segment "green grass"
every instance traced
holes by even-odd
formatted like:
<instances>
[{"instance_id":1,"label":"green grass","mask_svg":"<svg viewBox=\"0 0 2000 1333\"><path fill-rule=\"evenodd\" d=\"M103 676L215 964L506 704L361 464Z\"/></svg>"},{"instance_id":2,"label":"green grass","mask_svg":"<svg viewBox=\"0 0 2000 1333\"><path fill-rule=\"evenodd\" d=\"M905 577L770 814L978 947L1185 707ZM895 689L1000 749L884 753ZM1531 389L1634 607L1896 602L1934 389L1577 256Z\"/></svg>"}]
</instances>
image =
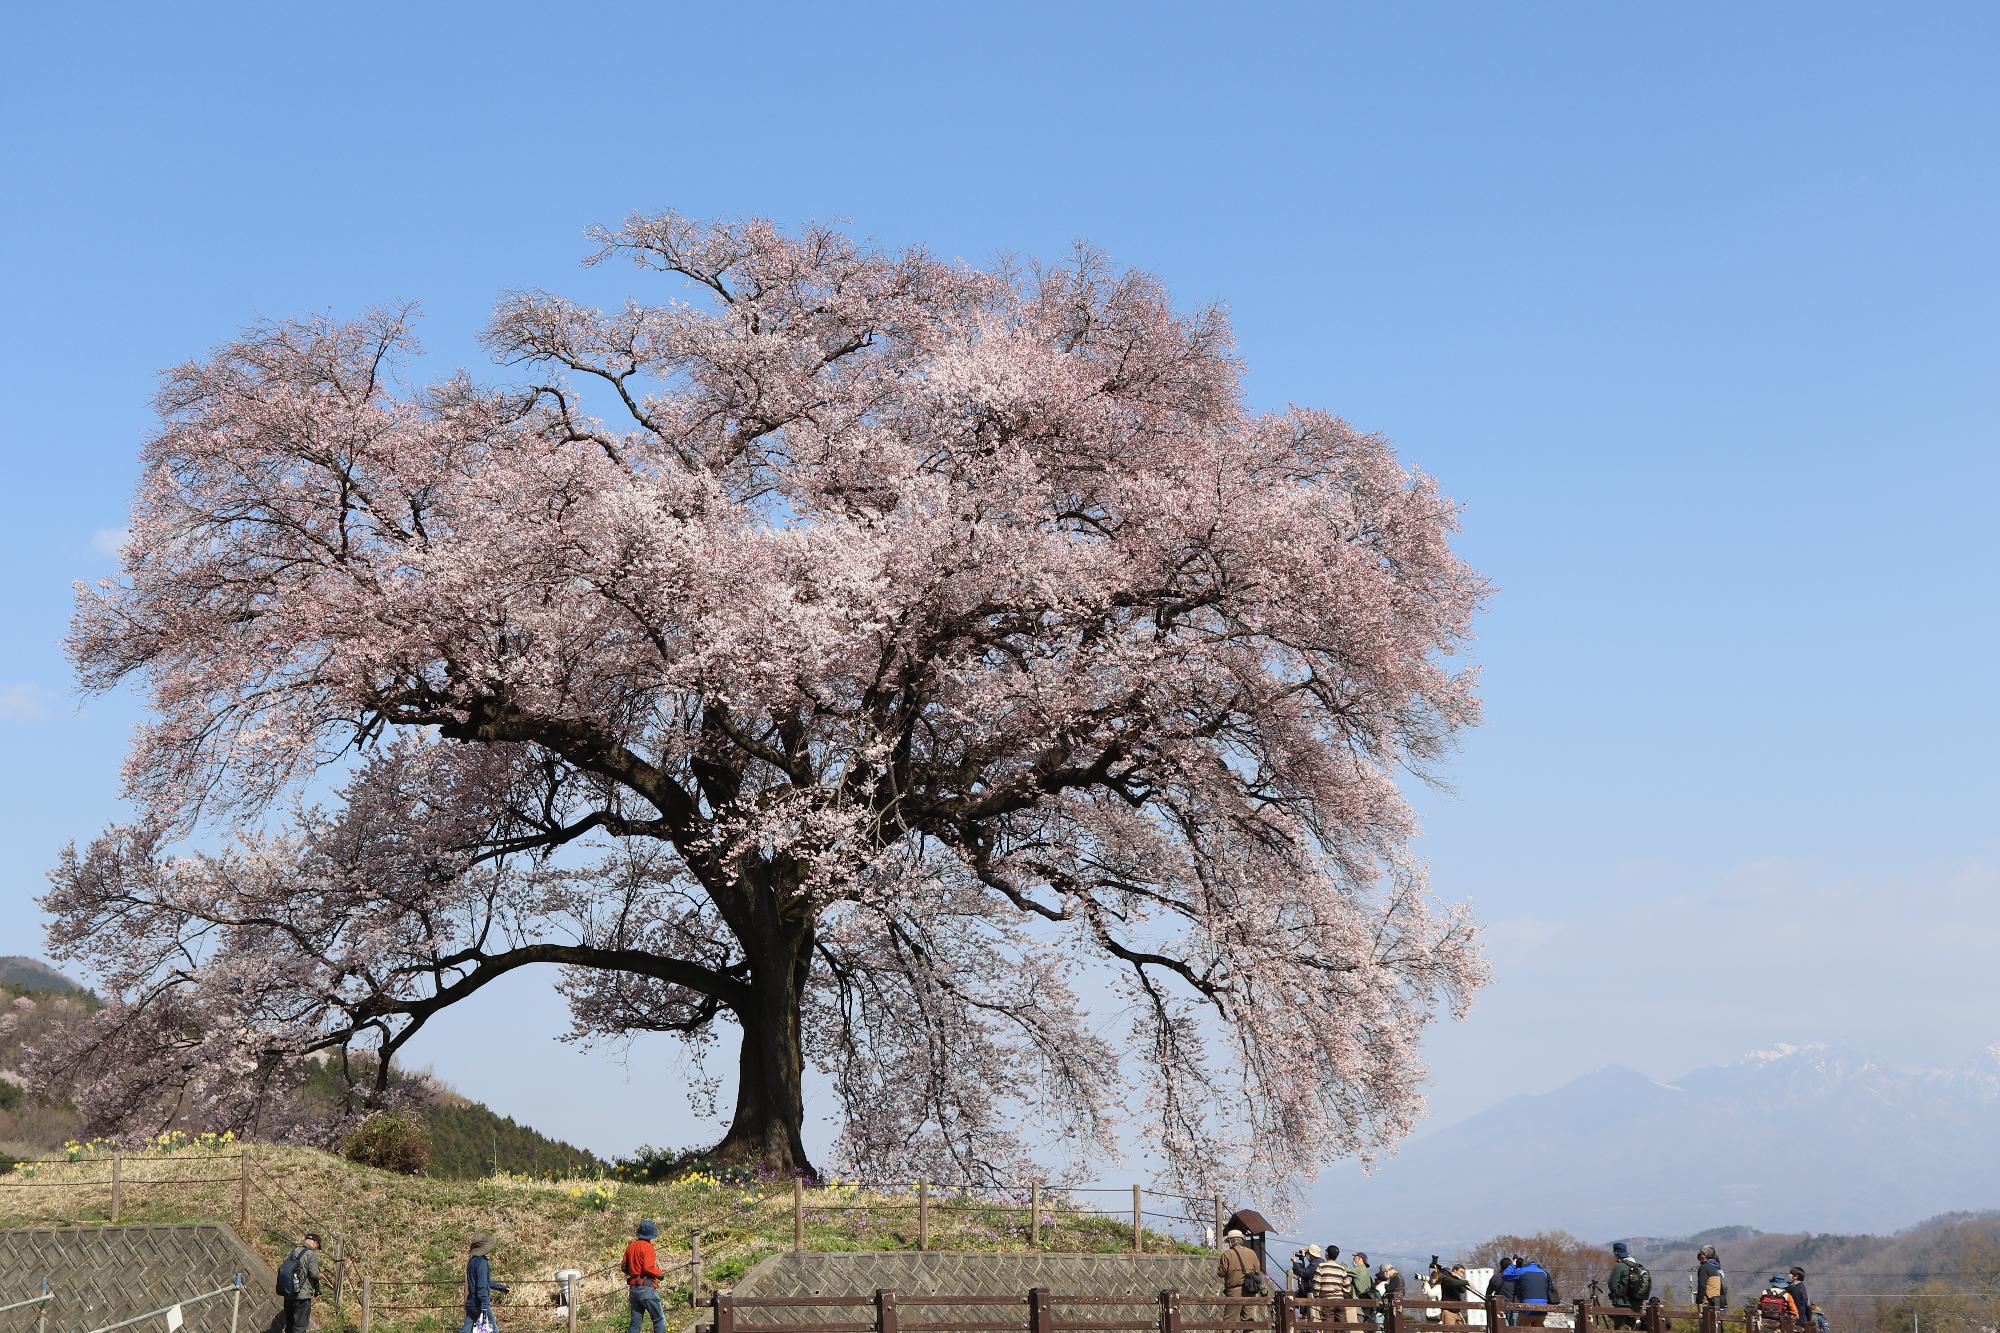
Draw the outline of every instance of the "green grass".
<instances>
[{"instance_id":1,"label":"green grass","mask_svg":"<svg viewBox=\"0 0 2000 1333\"><path fill-rule=\"evenodd\" d=\"M613 1197L600 1209L582 1195L594 1181L491 1177L473 1180L399 1176L306 1148L258 1147L252 1151L252 1217L245 1237L271 1264L308 1228L324 1234L328 1256L346 1257L346 1286L337 1310L329 1298L316 1311L335 1330L358 1327L361 1277L373 1279L374 1326L383 1333L430 1333L457 1328L463 1268L470 1238L483 1233L495 1236L494 1276L513 1285L500 1321L508 1333L553 1326L554 1272L567 1266L585 1270L581 1324L595 1333L611 1333L627 1323L623 1279L602 1270L615 1263L639 1218L655 1219L668 1309L689 1310L691 1237L700 1232L705 1288L735 1281L761 1258L792 1247L793 1225L791 1185L732 1184L704 1176L669 1184L609 1182ZM121 1221L237 1221L236 1158L192 1152L162 1158L126 1158ZM916 1248L919 1210L914 1195L835 1186L805 1190L804 1245L814 1251L890 1251ZM108 1161L26 1167L0 1178L0 1226L103 1221L109 1212ZM931 1248L960 1251L1018 1251L1028 1249L1026 1209L932 1192L929 1226ZM1129 1218L1098 1216L1045 1200L1042 1249L1059 1252L1129 1252L1132 1242ZM1192 1248L1163 1234L1146 1232L1145 1249L1159 1254ZM9 1183L30 1181L45 1188L11 1189ZM438 1306L436 1310L391 1310L391 1306Z\"/></svg>"}]
</instances>

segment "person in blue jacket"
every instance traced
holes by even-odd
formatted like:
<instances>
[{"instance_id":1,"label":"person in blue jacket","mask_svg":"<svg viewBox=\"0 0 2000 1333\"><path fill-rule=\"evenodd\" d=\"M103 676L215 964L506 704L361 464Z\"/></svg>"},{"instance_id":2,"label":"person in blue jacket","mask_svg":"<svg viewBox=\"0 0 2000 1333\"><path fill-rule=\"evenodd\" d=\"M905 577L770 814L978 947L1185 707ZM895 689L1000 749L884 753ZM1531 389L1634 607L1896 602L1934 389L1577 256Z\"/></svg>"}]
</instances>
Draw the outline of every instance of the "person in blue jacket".
<instances>
[{"instance_id":1,"label":"person in blue jacket","mask_svg":"<svg viewBox=\"0 0 2000 1333\"><path fill-rule=\"evenodd\" d=\"M481 1317L497 1332L497 1321L493 1315L492 1298L494 1292L506 1293L509 1289L506 1284L492 1281L490 1271L490 1255L495 1243L491 1237L479 1237L472 1242L466 1272L465 1318L460 1333L473 1333Z\"/></svg>"},{"instance_id":2,"label":"person in blue jacket","mask_svg":"<svg viewBox=\"0 0 2000 1333\"><path fill-rule=\"evenodd\" d=\"M1560 1301L1554 1280L1547 1270L1533 1257L1518 1262L1512 1274L1519 1300L1522 1304L1546 1306ZM1546 1314L1538 1312L1521 1312L1518 1322L1520 1326L1537 1327L1545 1325Z\"/></svg>"}]
</instances>

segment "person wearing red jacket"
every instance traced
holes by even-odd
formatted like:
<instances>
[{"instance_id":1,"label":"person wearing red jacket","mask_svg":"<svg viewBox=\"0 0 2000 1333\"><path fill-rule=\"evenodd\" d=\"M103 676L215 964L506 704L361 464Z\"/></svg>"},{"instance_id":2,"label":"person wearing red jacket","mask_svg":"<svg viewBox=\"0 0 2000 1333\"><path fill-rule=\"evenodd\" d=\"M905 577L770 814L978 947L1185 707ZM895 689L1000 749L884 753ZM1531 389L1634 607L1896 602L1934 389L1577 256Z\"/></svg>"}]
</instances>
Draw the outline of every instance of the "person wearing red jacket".
<instances>
[{"instance_id":1,"label":"person wearing red jacket","mask_svg":"<svg viewBox=\"0 0 2000 1333\"><path fill-rule=\"evenodd\" d=\"M664 1309L658 1290L658 1283L663 1277L654 1243L658 1233L657 1225L650 1219L639 1222L635 1238L626 1246L620 1266L627 1278L630 1313L628 1333L640 1333L650 1315L653 1333L665 1333Z\"/></svg>"}]
</instances>

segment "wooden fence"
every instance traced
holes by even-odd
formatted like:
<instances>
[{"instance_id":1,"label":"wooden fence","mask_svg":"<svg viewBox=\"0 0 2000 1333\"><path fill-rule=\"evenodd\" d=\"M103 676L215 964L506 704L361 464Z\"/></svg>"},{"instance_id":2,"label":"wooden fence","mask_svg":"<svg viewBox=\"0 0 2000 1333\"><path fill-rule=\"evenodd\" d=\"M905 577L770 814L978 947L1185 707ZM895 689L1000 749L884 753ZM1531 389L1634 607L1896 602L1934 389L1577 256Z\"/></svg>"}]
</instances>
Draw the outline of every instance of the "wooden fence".
<instances>
[{"instance_id":1,"label":"wooden fence","mask_svg":"<svg viewBox=\"0 0 2000 1333\"><path fill-rule=\"evenodd\" d=\"M1548 1306L1505 1301L1451 1302L1406 1296L1397 1300L1322 1299L1293 1295L1235 1297L1164 1291L1153 1297L1058 1294L1039 1288L1015 1295L917 1295L879 1289L871 1296L741 1297L718 1291L708 1301L709 1316L693 1333L1448 1333L1460 1333L1475 1322L1487 1327L1546 1327L1549 1315L1564 1316L1574 1330L1623 1329L1641 1333L1810 1333L1793 1321L1763 1317L1755 1311L1670 1310L1655 1298L1638 1310L1583 1301Z\"/></svg>"}]
</instances>

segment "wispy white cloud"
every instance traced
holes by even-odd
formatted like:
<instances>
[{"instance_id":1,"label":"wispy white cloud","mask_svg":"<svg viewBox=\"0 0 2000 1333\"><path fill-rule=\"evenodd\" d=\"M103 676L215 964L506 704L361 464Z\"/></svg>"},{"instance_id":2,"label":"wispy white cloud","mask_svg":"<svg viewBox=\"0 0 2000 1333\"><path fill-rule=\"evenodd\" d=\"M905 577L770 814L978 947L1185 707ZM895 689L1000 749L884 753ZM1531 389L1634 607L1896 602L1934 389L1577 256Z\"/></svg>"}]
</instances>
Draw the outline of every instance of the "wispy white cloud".
<instances>
[{"instance_id":1,"label":"wispy white cloud","mask_svg":"<svg viewBox=\"0 0 2000 1333\"><path fill-rule=\"evenodd\" d=\"M37 722L47 720L50 715L51 693L35 683L0 683L0 722Z\"/></svg>"},{"instance_id":2,"label":"wispy white cloud","mask_svg":"<svg viewBox=\"0 0 2000 1333\"><path fill-rule=\"evenodd\" d=\"M125 543L129 533L128 527L101 527L93 533L91 540L92 547L102 553L116 555Z\"/></svg>"}]
</instances>

